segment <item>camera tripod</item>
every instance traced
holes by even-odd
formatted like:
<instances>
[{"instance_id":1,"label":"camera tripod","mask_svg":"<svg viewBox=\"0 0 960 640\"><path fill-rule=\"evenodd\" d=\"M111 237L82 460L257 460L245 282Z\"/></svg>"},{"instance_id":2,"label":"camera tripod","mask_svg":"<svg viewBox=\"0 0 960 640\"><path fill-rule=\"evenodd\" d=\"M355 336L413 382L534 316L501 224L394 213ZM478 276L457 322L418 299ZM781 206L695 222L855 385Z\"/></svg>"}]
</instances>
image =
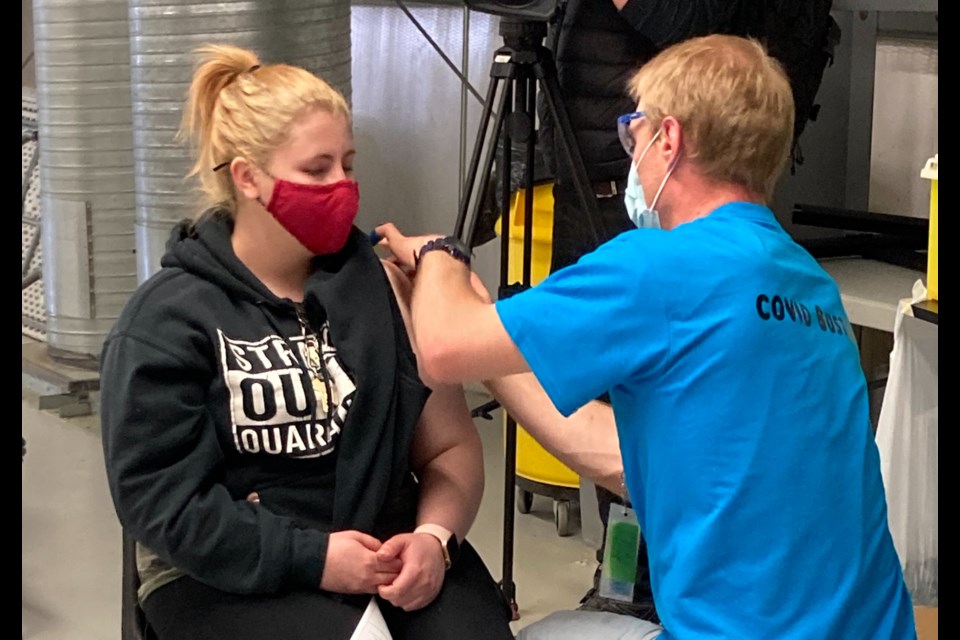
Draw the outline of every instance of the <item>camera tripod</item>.
<instances>
[{"instance_id":1,"label":"camera tripod","mask_svg":"<svg viewBox=\"0 0 960 640\"><path fill-rule=\"evenodd\" d=\"M535 146L537 141L536 112L538 91L542 92L549 115L553 121L563 154L572 171L576 191L595 245L599 243L599 235L594 225L600 220L596 200L563 102L551 53L542 43L547 33L547 22L502 17L498 31L506 44L495 52L490 74L491 78L458 212L454 235L472 248L481 209L497 151L497 140L501 141L500 188L501 243L499 299L507 297L531 287L531 256L532 244ZM519 617L513 573L513 559L517 422L507 414L505 433L504 533L503 542L503 571L500 587L511 608L514 621ZM522 188L525 196L522 277L519 283L508 283L511 180L511 169L514 159L513 140L524 144L524 168ZM488 412L500 405L493 401L473 411L474 416L489 417ZM477 182L482 155L483 159L482 181ZM493 106L502 84L502 89L494 113ZM473 224L466 228L468 213ZM487 137L492 120L493 133Z\"/></svg>"}]
</instances>

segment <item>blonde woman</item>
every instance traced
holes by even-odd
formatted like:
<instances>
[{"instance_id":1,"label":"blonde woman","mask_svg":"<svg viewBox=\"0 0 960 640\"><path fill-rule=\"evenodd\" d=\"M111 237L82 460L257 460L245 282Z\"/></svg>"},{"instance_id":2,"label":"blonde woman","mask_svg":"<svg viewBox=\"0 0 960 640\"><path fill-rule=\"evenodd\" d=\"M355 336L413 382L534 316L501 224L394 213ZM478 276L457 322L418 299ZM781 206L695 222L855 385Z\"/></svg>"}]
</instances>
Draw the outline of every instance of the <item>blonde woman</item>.
<instances>
[{"instance_id":1,"label":"blonde woman","mask_svg":"<svg viewBox=\"0 0 960 640\"><path fill-rule=\"evenodd\" d=\"M120 522L137 543L141 606L158 638L348 638L374 595L395 638L510 638L508 611L486 567L464 538L477 512L483 486L482 450L459 386L424 383L406 327L409 284L397 268L376 258L367 236L352 225L359 206L350 115L345 98L313 74L294 66L262 64L254 53L229 46L202 46L186 105L182 132L197 150L194 168L206 200L202 215L175 228L159 272L135 292L105 343L102 360L102 432L109 483Z\"/></svg>"}]
</instances>

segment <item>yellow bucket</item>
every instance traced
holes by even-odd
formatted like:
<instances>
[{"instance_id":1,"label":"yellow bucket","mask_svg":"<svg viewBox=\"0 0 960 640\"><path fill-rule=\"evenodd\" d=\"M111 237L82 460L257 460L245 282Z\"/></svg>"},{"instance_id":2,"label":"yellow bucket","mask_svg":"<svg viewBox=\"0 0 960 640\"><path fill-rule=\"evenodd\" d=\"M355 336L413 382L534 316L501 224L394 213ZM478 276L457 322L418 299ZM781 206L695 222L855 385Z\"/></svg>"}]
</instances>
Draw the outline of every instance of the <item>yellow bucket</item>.
<instances>
[{"instance_id":1,"label":"yellow bucket","mask_svg":"<svg viewBox=\"0 0 960 640\"><path fill-rule=\"evenodd\" d=\"M518 425L517 444L516 474L525 479L553 486L579 488L579 476L542 447L531 435ZM534 185L531 260L531 285L537 284L549 275L552 251L553 207L552 183ZM508 273L508 284L522 282L525 205L525 189L520 189L511 197L509 240ZM497 233L502 232L499 219L496 228Z\"/></svg>"},{"instance_id":2,"label":"yellow bucket","mask_svg":"<svg viewBox=\"0 0 960 640\"><path fill-rule=\"evenodd\" d=\"M549 275L552 252L553 208L552 182L534 186L533 211L533 226L531 260L531 285L537 284ZM508 278L509 284L522 282L523 256L523 248L525 233L525 189L520 189L511 196L510 211ZM498 217L495 228L497 234L501 234L501 219Z\"/></svg>"},{"instance_id":3,"label":"yellow bucket","mask_svg":"<svg viewBox=\"0 0 960 640\"><path fill-rule=\"evenodd\" d=\"M929 219L929 239L927 265L927 296L929 300L938 300L938 153L932 158L930 158L921 172L922 178L931 180L931 193Z\"/></svg>"}]
</instances>

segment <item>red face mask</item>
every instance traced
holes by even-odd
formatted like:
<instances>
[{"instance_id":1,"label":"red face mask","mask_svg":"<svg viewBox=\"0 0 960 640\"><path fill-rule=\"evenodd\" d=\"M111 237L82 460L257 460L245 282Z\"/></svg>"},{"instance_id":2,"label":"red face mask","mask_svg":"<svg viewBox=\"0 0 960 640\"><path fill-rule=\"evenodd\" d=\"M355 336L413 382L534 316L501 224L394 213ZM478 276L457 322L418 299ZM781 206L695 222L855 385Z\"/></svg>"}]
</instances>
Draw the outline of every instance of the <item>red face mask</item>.
<instances>
[{"instance_id":1,"label":"red face mask","mask_svg":"<svg viewBox=\"0 0 960 640\"><path fill-rule=\"evenodd\" d=\"M352 180L343 180L330 184L320 185L297 183L275 178L272 196L266 208L283 227L314 255L325 255L339 252L345 245L357 214L359 203L359 192L357 183Z\"/></svg>"}]
</instances>

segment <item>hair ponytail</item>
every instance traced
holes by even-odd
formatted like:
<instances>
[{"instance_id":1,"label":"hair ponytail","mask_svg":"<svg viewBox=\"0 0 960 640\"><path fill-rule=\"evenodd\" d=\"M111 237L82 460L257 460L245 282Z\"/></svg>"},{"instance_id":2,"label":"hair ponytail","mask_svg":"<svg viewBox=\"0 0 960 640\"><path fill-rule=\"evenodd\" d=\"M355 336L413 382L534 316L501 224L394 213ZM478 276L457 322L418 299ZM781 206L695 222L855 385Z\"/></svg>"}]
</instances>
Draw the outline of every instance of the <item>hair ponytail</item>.
<instances>
[{"instance_id":1,"label":"hair ponytail","mask_svg":"<svg viewBox=\"0 0 960 640\"><path fill-rule=\"evenodd\" d=\"M194 151L195 160L186 177L198 176L202 194L201 212L212 206L222 205L230 208L235 198L229 171L213 171L216 166L226 160L226 149L217 116L217 109L222 91L237 80L241 74L260 67L260 61L255 53L235 46L210 44L198 48L193 52L199 56L189 88L178 137L180 141L189 143Z\"/></svg>"}]
</instances>

